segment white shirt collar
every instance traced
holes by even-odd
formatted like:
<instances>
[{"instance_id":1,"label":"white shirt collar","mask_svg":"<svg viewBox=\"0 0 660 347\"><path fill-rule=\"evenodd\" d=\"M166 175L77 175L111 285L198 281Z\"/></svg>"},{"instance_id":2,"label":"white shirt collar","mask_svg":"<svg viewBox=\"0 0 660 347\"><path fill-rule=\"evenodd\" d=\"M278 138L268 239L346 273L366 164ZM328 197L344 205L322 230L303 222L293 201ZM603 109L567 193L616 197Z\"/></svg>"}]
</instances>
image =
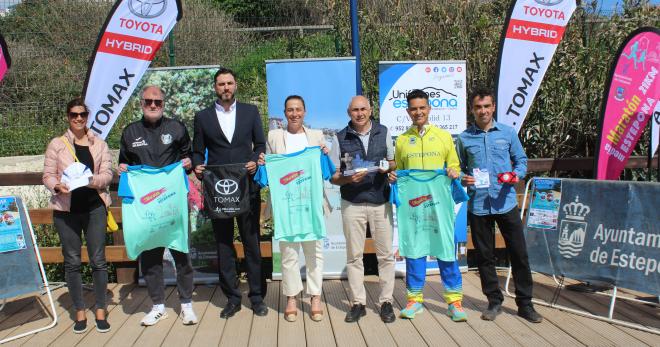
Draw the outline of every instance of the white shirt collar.
<instances>
[{"instance_id":1,"label":"white shirt collar","mask_svg":"<svg viewBox=\"0 0 660 347\"><path fill-rule=\"evenodd\" d=\"M217 100L216 101L215 103L214 103L216 111L224 113L230 113L234 111L235 111L237 102L236 101L236 100L233 102L228 111L225 111L225 108L221 105L219 104Z\"/></svg>"}]
</instances>

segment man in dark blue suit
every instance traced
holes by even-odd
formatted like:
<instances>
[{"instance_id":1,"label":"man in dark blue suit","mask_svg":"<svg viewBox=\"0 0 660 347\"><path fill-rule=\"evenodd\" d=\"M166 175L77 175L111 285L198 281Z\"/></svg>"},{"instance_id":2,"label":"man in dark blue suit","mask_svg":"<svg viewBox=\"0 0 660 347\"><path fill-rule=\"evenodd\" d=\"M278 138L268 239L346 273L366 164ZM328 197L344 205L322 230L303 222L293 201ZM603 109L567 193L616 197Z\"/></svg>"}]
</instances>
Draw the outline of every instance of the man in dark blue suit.
<instances>
[{"instance_id":1,"label":"man in dark blue suit","mask_svg":"<svg viewBox=\"0 0 660 347\"><path fill-rule=\"evenodd\" d=\"M205 168L205 155L208 150L207 165L217 165L243 163L251 176L256 172L259 154L265 152L265 139L260 115L256 106L235 101L235 94L237 87L234 71L222 67L215 73L214 86L218 99L209 107L197 113L194 118L193 163L196 175L200 178ZM220 318L230 318L241 309L241 294L238 288L236 269L236 254L233 243L234 237L234 218L237 222L240 236L244 249L249 288L249 298L255 315L264 316L269 312L263 301L266 291L266 282L261 270L261 259L259 238L260 232L259 222L261 202L258 185L250 178L250 211L233 218L221 219L213 219L212 223L217 244L220 285L229 302L220 314Z\"/></svg>"}]
</instances>

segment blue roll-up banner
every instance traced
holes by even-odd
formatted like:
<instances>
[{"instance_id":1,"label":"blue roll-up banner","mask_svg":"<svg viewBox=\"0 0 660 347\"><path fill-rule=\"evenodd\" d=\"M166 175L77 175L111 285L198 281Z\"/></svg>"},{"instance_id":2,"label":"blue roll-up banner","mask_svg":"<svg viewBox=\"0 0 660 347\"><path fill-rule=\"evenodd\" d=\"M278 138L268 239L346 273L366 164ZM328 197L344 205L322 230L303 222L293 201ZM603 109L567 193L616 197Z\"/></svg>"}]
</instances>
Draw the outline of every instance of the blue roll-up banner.
<instances>
[{"instance_id":1,"label":"blue roll-up banner","mask_svg":"<svg viewBox=\"0 0 660 347\"><path fill-rule=\"evenodd\" d=\"M335 133L345 127L349 120L346 110L352 97L356 95L356 63L354 58L325 58L321 59L266 60L266 72L268 97L269 129L286 128L286 119L284 115L284 102L287 96L294 94L302 96L305 101L306 108L305 125L313 129L321 129L325 135L328 147L331 147L331 140ZM332 212L325 216L328 236L323 240L324 266L324 278L338 278L345 277L346 258L345 241L342 225L339 187L324 181L326 194L332 207ZM281 279L281 259L279 242L273 239L273 279ZM304 257L301 251L299 264L305 264ZM304 277L305 267L300 270Z\"/></svg>"},{"instance_id":2,"label":"blue roll-up banner","mask_svg":"<svg viewBox=\"0 0 660 347\"><path fill-rule=\"evenodd\" d=\"M586 281L598 281L655 295L660 295L660 218L658 212L659 183L607 181L568 179L534 179L531 204L525 226L526 240L531 268L535 271Z\"/></svg>"}]
</instances>

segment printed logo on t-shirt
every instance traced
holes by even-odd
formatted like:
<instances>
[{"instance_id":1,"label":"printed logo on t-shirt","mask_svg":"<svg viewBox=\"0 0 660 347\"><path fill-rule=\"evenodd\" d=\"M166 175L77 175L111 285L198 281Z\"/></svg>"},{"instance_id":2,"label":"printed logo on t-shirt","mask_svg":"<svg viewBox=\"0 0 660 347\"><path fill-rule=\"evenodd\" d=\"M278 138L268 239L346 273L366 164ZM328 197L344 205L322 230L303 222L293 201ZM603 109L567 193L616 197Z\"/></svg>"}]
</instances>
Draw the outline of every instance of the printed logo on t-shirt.
<instances>
[{"instance_id":1,"label":"printed logo on t-shirt","mask_svg":"<svg viewBox=\"0 0 660 347\"><path fill-rule=\"evenodd\" d=\"M147 194L140 198L140 202L145 205L151 202L157 198L161 195L166 191L166 188L160 188L162 189L155 190L151 192L147 193Z\"/></svg>"},{"instance_id":2,"label":"printed logo on t-shirt","mask_svg":"<svg viewBox=\"0 0 660 347\"><path fill-rule=\"evenodd\" d=\"M172 143L172 135L170 134L162 134L161 137L161 141L164 145L168 145L168 144Z\"/></svg>"},{"instance_id":3,"label":"printed logo on t-shirt","mask_svg":"<svg viewBox=\"0 0 660 347\"><path fill-rule=\"evenodd\" d=\"M428 194L430 195L423 195L413 199L409 200L409 205L412 207L416 207L427 201L433 200L432 199L432 195Z\"/></svg>"},{"instance_id":4,"label":"printed logo on t-shirt","mask_svg":"<svg viewBox=\"0 0 660 347\"><path fill-rule=\"evenodd\" d=\"M279 179L280 184L282 185L286 185L297 178L303 174L304 174L304 170L298 170L300 171L295 171L287 174Z\"/></svg>"},{"instance_id":5,"label":"printed logo on t-shirt","mask_svg":"<svg viewBox=\"0 0 660 347\"><path fill-rule=\"evenodd\" d=\"M146 146L149 144L141 137L137 137L132 144L132 148L140 147L142 146Z\"/></svg>"}]
</instances>

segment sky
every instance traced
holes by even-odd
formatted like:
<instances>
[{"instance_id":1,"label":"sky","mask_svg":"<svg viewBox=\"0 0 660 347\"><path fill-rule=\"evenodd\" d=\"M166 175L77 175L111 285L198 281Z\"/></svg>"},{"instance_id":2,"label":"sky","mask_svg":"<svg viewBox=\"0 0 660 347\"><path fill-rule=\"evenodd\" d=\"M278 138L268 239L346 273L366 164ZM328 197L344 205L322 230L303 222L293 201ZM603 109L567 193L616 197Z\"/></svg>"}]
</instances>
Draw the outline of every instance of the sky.
<instances>
[{"instance_id":1,"label":"sky","mask_svg":"<svg viewBox=\"0 0 660 347\"><path fill-rule=\"evenodd\" d=\"M615 9L615 8L620 10L623 2L623 0L600 0L598 1L600 5L602 10L607 11L611 11ZM660 0L651 0L650 3L656 5L660 5ZM582 0L584 4L590 0Z\"/></svg>"}]
</instances>

